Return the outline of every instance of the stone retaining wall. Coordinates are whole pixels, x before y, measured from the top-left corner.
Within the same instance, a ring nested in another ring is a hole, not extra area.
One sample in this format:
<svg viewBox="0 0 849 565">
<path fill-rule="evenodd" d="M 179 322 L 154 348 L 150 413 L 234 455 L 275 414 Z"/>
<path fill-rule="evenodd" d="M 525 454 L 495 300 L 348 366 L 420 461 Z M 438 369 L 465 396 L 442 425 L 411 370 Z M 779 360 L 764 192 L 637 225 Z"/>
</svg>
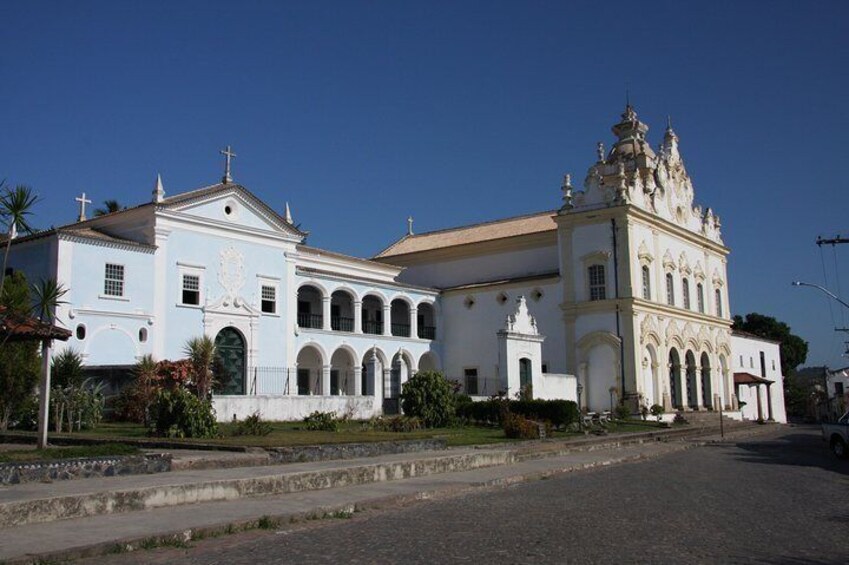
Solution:
<svg viewBox="0 0 849 565">
<path fill-rule="evenodd" d="M 116 457 L 86 458 L 27 463 L 8 463 L 0 464 L 0 484 L 7 485 L 34 482 L 51 482 L 55 480 L 64 480 L 137 474 L 146 474 L 170 471 L 172 457 L 169 453 L 155 455 Z"/>
<path fill-rule="evenodd" d="M 273 463 L 289 463 L 347 459 L 432 450 L 441 450 L 446 448 L 448 442 L 444 439 L 423 439 L 419 440 L 385 441 L 366 443 L 352 443 L 286 447 L 267 449 L 270 458 Z"/>
</svg>

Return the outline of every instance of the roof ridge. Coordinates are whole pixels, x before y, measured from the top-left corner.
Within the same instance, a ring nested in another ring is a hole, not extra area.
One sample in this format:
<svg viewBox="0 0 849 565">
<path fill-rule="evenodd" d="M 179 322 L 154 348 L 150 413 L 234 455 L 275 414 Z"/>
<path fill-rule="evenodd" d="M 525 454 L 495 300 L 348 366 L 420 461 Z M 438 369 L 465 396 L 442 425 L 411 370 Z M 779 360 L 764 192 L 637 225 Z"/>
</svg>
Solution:
<svg viewBox="0 0 849 565">
<path fill-rule="evenodd" d="M 405 239 L 436 234 L 443 233 L 476 227 L 495 224 L 550 214 L 554 214 L 558 211 L 555 209 L 531 213 L 510 217 L 473 223 L 469 224 L 414 234 L 410 235 L 405 235 L 399 242 Z"/>
</svg>

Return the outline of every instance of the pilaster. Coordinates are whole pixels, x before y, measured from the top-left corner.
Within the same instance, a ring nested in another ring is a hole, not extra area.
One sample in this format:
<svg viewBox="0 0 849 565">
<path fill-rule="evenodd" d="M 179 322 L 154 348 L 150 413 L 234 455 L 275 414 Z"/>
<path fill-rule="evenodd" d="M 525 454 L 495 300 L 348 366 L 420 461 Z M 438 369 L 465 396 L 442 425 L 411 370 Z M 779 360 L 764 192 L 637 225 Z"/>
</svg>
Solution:
<svg viewBox="0 0 849 565">
<path fill-rule="evenodd" d="M 354 316 L 354 333 L 359 334 L 363 334 L 362 327 L 362 302 L 358 300 L 353 302 Z"/>
</svg>

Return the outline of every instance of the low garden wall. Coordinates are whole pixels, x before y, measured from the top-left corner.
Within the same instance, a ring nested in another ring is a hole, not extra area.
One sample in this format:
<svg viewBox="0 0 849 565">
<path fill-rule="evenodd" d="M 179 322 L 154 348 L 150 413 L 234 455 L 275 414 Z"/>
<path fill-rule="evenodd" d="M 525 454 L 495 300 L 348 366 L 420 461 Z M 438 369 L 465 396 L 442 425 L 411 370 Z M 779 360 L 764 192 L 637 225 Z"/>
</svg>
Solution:
<svg viewBox="0 0 849 565">
<path fill-rule="evenodd" d="M 148 455 L 74 459 L 27 463 L 0 463 L 0 485 L 7 485 L 34 482 L 50 482 L 56 480 L 65 480 L 137 474 L 146 474 L 171 471 L 172 457 L 169 453 L 159 455 Z"/>
<path fill-rule="evenodd" d="M 239 395 L 214 395 L 213 402 L 218 422 L 230 422 L 235 418 L 242 420 L 258 411 L 266 421 L 297 421 L 316 411 L 325 412 L 335 412 L 339 416 L 349 416 L 350 418 L 366 420 L 382 414 L 382 400 L 372 396 L 308 396 L 262 395 L 243 396 Z"/>
</svg>

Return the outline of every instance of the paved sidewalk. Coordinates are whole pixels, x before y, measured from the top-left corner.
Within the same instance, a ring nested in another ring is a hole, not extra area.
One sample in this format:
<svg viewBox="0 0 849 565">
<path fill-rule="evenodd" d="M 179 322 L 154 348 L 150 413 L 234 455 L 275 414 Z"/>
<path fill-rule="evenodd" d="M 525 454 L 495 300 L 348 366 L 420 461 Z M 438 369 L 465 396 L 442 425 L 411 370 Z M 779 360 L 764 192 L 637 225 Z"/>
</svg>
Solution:
<svg viewBox="0 0 849 565">
<path fill-rule="evenodd" d="M 260 518 L 265 517 L 284 522 L 323 517 L 363 509 L 388 507 L 424 499 L 450 496 L 476 489 L 500 486 L 578 470 L 657 457 L 720 440 L 717 435 L 666 442 L 658 441 L 631 446 L 574 452 L 560 455 L 526 459 L 515 463 L 401 479 L 313 490 L 157 508 L 148 510 L 23 525 L 0 529 L 0 560 L 7 562 L 26 562 L 34 559 L 71 558 L 137 548 L 150 539 L 173 539 L 188 541 L 197 536 L 254 527 Z M 207 480 L 211 477 L 233 479 L 234 474 L 243 477 L 269 472 L 271 467 L 186 472 L 125 478 L 155 483 L 169 476 L 186 482 Z M 422 459 L 422 454 L 402 454 L 371 459 L 367 462 L 353 460 L 324 462 L 282 466 L 294 472 L 384 463 L 388 460 L 414 462 Z M 781 430 L 771 426 L 738 431 L 728 437 L 727 441 Z M 490 451 L 509 451 L 502 448 L 494 450 L 454 450 L 430 455 L 464 455 Z M 98 481 L 98 488 L 110 489 L 109 480 Z M 55 489 L 59 484 L 34 486 Z M 85 483 L 90 481 L 68 481 L 67 485 Z M 0 491 L 6 497 L 20 496 Z"/>
</svg>

